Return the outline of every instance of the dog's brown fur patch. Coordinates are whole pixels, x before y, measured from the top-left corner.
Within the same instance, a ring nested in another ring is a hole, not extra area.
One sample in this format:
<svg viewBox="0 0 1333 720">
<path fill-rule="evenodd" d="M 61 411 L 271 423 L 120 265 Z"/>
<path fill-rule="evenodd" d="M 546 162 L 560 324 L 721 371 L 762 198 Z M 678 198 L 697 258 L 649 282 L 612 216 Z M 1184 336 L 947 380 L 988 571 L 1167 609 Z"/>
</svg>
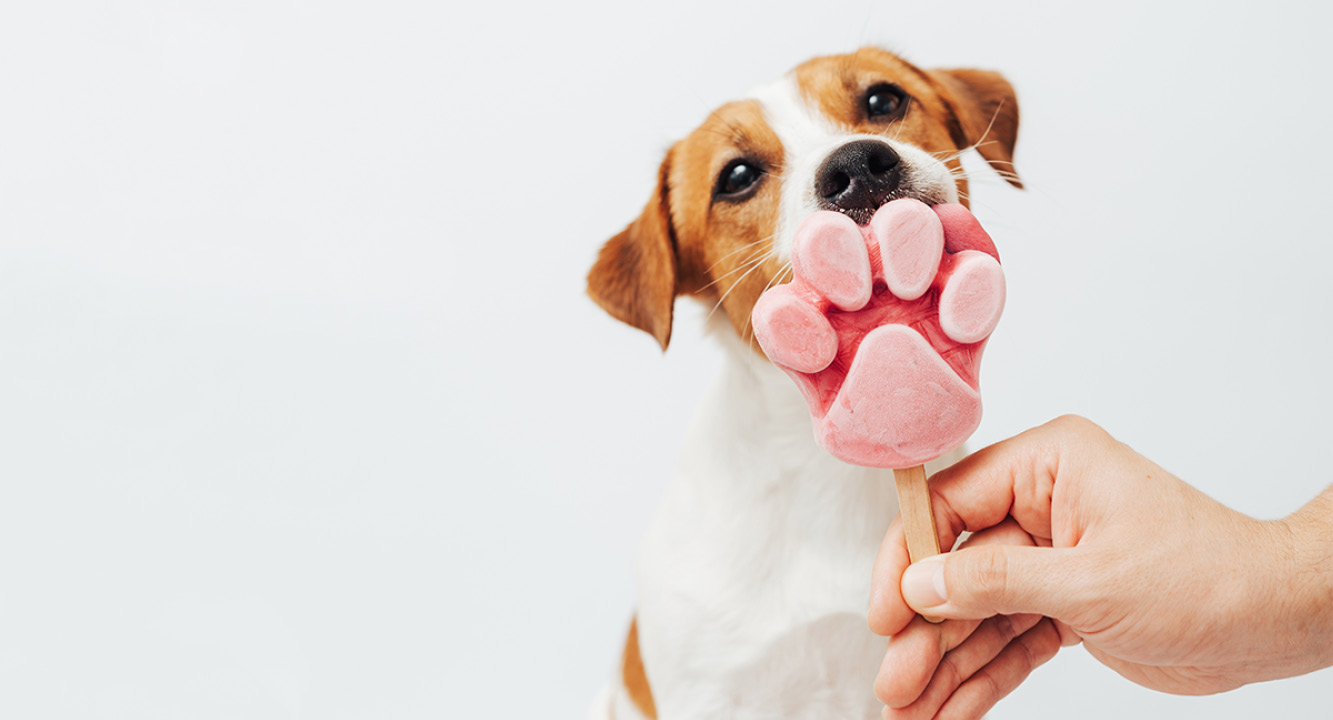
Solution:
<svg viewBox="0 0 1333 720">
<path fill-rule="evenodd" d="M 646 677 L 639 649 L 637 626 L 637 619 L 633 619 L 631 623 L 627 636 L 621 664 L 622 683 L 635 707 L 647 718 L 655 720 L 657 716 L 654 699 Z"/>
</svg>

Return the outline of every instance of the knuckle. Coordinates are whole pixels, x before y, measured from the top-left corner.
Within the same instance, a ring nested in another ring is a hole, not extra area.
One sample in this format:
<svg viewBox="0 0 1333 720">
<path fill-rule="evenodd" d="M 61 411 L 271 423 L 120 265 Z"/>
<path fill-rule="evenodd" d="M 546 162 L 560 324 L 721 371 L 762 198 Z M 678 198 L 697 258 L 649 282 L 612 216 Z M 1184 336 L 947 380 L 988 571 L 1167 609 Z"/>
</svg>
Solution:
<svg viewBox="0 0 1333 720">
<path fill-rule="evenodd" d="M 1023 674 L 1025 675 L 1052 658 L 1060 648 L 1060 636 L 1052 621 L 1046 619 L 1020 638 L 1016 644 L 1020 650 L 1022 656 Z"/>
<path fill-rule="evenodd" d="M 1074 414 L 1064 414 L 1051 421 L 1050 425 L 1059 430 L 1081 436 L 1084 436 L 1101 430 L 1100 427 L 1090 420 L 1082 416 Z"/>
<path fill-rule="evenodd" d="M 1018 630 L 1011 615 L 998 615 L 990 620 L 993 624 L 997 633 L 1006 644 L 1015 637 Z"/>
<path fill-rule="evenodd" d="M 984 551 L 973 554 L 971 562 L 967 563 L 963 580 L 966 587 L 970 588 L 970 594 L 978 600 L 988 604 L 992 604 L 1007 597 L 1008 588 L 1008 559 L 1005 553 L 997 551 Z M 988 606 L 987 610 L 999 610 Z"/>
<path fill-rule="evenodd" d="M 1032 646 L 1034 640 L 1034 636 L 1028 635 L 1019 639 L 1014 645 L 1019 656 L 1022 673 L 1025 675 L 1040 664 Z"/>
<path fill-rule="evenodd" d="M 1057 474 L 1060 468 L 1066 461 L 1070 461 L 1075 468 L 1094 462 L 1099 456 L 1119 444 L 1107 431 L 1092 421 L 1077 415 L 1063 415 L 1044 427 L 1048 432 L 1045 438 L 1045 445 L 1042 449 L 1048 460 L 1051 470 Z"/>
<path fill-rule="evenodd" d="M 1061 634 L 1054 621 L 1046 620 L 1038 637 L 1038 645 L 1036 655 L 1038 666 L 1048 661 L 1056 655 L 1062 646 Z"/>
<path fill-rule="evenodd" d="M 1125 567 L 1121 560 L 1113 554 L 1074 552 L 1066 559 L 1066 565 L 1060 581 L 1068 596 L 1078 598 L 1079 602 L 1070 605 L 1059 619 L 1069 623 L 1096 626 L 1105 622 L 1105 618 L 1113 615 L 1126 598 L 1126 586 L 1124 578 L 1134 576 L 1134 570 Z"/>
<path fill-rule="evenodd" d="M 1005 692 L 993 674 L 983 670 L 978 676 L 981 682 L 983 690 L 982 693 L 985 699 L 984 704 L 988 707 L 994 704 L 1004 697 Z"/>
<path fill-rule="evenodd" d="M 943 687 L 956 688 L 966 679 L 963 675 L 953 654 L 949 653 L 942 658 L 936 672 L 936 677 L 942 678 Z"/>
</svg>

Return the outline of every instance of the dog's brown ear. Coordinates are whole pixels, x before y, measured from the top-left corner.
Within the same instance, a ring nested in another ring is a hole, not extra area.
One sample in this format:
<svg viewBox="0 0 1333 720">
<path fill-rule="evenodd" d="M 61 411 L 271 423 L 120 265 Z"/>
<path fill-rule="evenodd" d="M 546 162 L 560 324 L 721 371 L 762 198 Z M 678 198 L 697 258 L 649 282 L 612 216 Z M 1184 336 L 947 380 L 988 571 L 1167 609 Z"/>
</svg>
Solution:
<svg viewBox="0 0 1333 720">
<path fill-rule="evenodd" d="M 659 169 L 658 184 L 641 215 L 618 234 L 605 243 L 587 278 L 587 293 L 594 301 L 615 318 L 651 334 L 665 351 L 670 339 L 677 280 L 677 260 L 668 199 L 671 154 L 669 153 Z"/>
<path fill-rule="evenodd" d="M 930 75 L 942 88 L 945 101 L 953 114 L 951 130 L 955 144 L 960 148 L 975 146 L 980 155 L 1005 179 L 1014 186 L 1022 189 L 1022 182 L 1017 174 L 1012 161 L 1018 132 L 1019 112 L 1014 89 L 1001 74 L 992 71 L 969 69 L 931 70 Z"/>
</svg>

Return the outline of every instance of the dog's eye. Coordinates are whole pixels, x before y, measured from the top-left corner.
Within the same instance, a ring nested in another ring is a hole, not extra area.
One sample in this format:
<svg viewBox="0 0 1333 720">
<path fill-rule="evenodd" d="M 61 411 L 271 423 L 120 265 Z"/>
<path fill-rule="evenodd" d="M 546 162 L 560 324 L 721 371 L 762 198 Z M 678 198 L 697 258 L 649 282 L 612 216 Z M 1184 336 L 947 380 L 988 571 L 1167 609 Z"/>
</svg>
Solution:
<svg viewBox="0 0 1333 720">
<path fill-rule="evenodd" d="M 732 161 L 722 171 L 719 176 L 716 190 L 716 194 L 720 196 L 739 196 L 755 185 L 761 176 L 761 172 L 756 164 L 750 161 L 741 159 Z"/>
<path fill-rule="evenodd" d="M 887 83 L 879 83 L 870 87 L 866 92 L 863 99 L 863 108 L 867 118 L 891 118 L 900 114 L 907 104 L 907 95 L 900 87 Z"/>
</svg>

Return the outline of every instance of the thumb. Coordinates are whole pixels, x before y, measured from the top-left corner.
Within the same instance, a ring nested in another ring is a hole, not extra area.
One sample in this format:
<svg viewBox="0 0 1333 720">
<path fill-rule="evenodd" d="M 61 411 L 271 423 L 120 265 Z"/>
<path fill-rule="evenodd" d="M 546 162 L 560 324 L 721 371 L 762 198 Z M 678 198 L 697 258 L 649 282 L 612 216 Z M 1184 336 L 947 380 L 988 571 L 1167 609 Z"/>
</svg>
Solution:
<svg viewBox="0 0 1333 720">
<path fill-rule="evenodd" d="M 1076 557 L 1072 550 L 1004 545 L 980 545 L 930 557 L 913 564 L 904 572 L 901 585 L 903 599 L 921 615 L 955 619 L 980 619 L 999 614 L 1035 613 L 1071 623 L 1085 610 L 1092 596 L 1080 590 L 1084 585 L 1075 569 Z"/>
</svg>

